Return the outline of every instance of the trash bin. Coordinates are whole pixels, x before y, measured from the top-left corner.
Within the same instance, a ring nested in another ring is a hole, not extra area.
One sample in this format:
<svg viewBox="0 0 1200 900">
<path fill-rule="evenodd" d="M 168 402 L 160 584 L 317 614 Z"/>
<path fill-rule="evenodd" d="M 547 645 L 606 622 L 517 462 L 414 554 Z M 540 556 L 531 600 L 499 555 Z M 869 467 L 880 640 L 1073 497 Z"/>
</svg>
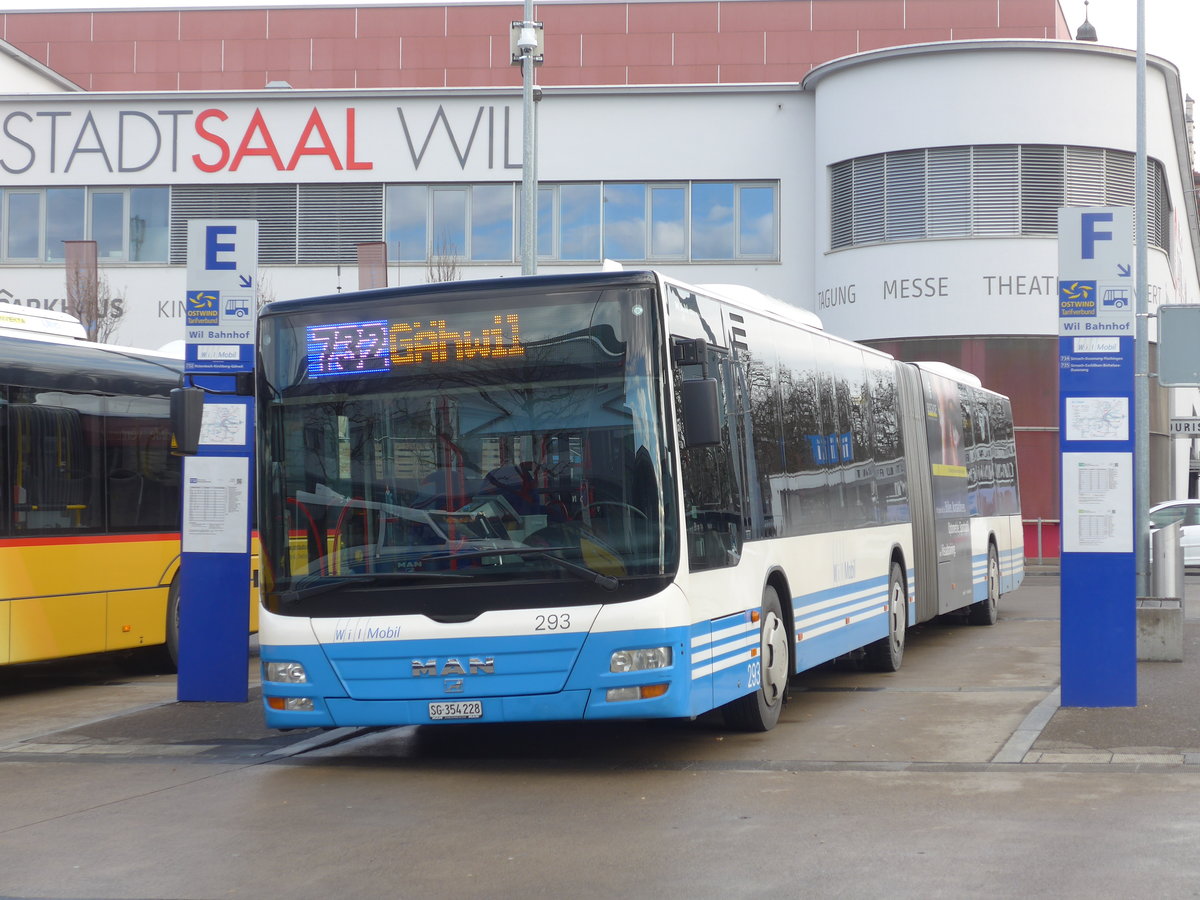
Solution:
<svg viewBox="0 0 1200 900">
<path fill-rule="evenodd" d="M 1151 535 L 1151 596 L 1158 598 L 1173 598 L 1182 599 L 1184 595 L 1184 555 L 1180 544 L 1181 534 L 1181 523 L 1176 521 L 1154 531 Z"/>
</svg>

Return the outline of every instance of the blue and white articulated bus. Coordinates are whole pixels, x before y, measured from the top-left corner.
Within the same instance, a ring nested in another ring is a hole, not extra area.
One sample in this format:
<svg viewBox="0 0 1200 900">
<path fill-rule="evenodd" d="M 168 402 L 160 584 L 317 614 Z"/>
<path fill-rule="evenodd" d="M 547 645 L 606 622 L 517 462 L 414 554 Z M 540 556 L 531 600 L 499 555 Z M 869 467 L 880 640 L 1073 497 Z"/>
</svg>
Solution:
<svg viewBox="0 0 1200 900">
<path fill-rule="evenodd" d="M 266 722 L 276 728 L 693 717 L 721 707 L 732 727 L 766 731 L 777 722 L 792 674 L 851 653 L 886 671 L 901 666 L 907 626 L 956 610 L 972 623 L 993 624 L 999 595 L 1021 583 L 1023 550 L 1010 403 L 961 370 L 908 364 L 823 332 L 814 316 L 743 288 L 695 288 L 652 272 L 605 272 L 437 284 L 270 303 L 259 316 L 258 454 L 263 583 L 260 640 Z"/>
</svg>

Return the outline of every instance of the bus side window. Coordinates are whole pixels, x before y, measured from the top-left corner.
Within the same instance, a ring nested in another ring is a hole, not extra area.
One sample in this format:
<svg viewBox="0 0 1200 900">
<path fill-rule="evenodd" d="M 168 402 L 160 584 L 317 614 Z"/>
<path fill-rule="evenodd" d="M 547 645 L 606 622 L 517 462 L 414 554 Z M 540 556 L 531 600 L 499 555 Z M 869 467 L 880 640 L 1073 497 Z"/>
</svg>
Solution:
<svg viewBox="0 0 1200 900">
<path fill-rule="evenodd" d="M 119 396 L 105 398 L 105 461 L 108 525 L 112 531 L 169 531 L 176 526 L 176 508 L 181 478 L 181 459 L 170 452 L 169 400 L 162 398 Z"/>
<path fill-rule="evenodd" d="M 722 414 L 721 445 L 688 448 L 681 452 L 684 495 L 686 535 L 690 569 L 694 571 L 734 565 L 739 561 L 743 536 L 741 500 L 734 468 L 731 428 L 736 411 L 730 405 L 731 363 L 724 351 L 708 350 L 708 371 L 717 379 L 719 405 Z M 677 409 L 681 408 L 681 385 L 684 379 L 701 377 L 700 366 L 681 366 L 675 370 Z M 683 448 L 683 437 L 680 433 L 679 444 Z"/>
<path fill-rule="evenodd" d="M 11 449 L 8 442 L 8 410 L 7 389 L 0 385 L 0 537 L 9 535 L 13 524 L 13 514 L 10 506 L 14 502 L 15 482 L 9 460 L 11 456 Z"/>
<path fill-rule="evenodd" d="M 60 532 L 98 529 L 101 503 L 93 474 L 98 468 L 96 459 L 103 436 L 102 419 L 89 410 L 94 398 L 63 393 L 41 397 L 31 389 L 17 389 L 9 410 L 9 432 L 10 480 L 12 485 L 13 525 L 18 532 Z"/>
</svg>

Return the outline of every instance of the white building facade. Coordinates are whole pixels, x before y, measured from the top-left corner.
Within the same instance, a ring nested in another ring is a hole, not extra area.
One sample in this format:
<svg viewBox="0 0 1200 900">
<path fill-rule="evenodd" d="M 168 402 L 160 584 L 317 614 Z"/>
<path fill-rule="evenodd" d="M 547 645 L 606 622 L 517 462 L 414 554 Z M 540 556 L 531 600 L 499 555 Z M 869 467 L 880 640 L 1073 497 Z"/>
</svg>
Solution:
<svg viewBox="0 0 1200 900">
<path fill-rule="evenodd" d="M 819 314 L 828 330 L 910 359 L 937 358 L 967 368 L 1014 399 L 1029 554 L 1057 554 L 1056 211 L 1062 205 L 1133 205 L 1134 59 L 1130 52 L 1071 42 L 989 40 L 916 45 L 854 55 L 818 67 L 800 84 L 546 88 L 538 105 L 538 270 L 588 270 L 612 258 L 629 267 L 653 267 L 694 283 L 743 283 Z M 188 218 L 256 218 L 260 224 L 260 297 L 274 299 L 355 290 L 358 245 L 386 241 L 389 284 L 519 274 L 522 96 L 512 88 L 116 93 L 83 93 L 11 56 L 0 61 L 29 79 L 0 101 L 0 301 L 62 310 L 66 302 L 63 240 L 95 240 L 120 344 L 157 347 L 182 338 Z M 1152 58 L 1148 78 L 1151 305 L 1200 301 L 1196 211 L 1184 100 L 1174 66 Z M 1153 500 L 1187 493 L 1190 449 L 1166 438 L 1167 399 L 1156 394 Z"/>
</svg>

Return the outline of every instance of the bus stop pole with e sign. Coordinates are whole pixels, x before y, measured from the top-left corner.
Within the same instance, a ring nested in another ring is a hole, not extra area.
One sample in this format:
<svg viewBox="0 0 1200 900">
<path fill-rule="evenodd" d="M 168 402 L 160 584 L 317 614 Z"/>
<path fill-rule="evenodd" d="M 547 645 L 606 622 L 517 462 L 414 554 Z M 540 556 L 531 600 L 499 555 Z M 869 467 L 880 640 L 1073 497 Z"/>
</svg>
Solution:
<svg viewBox="0 0 1200 900">
<path fill-rule="evenodd" d="M 1136 631 L 1136 565 L 1134 539 L 1135 435 L 1135 325 L 1131 207 L 1086 208 L 1071 207 L 1058 210 L 1059 268 L 1058 294 L 1061 482 L 1061 704 L 1068 707 L 1137 706 Z"/>
<path fill-rule="evenodd" d="M 186 347 L 185 372 L 192 386 L 204 391 L 204 404 L 196 454 L 184 458 L 181 539 L 178 700 L 245 702 L 248 696 L 251 508 L 253 501 L 253 396 L 249 386 L 254 366 L 258 225 L 256 220 L 191 220 L 188 224 L 187 278 L 185 304 Z"/>
</svg>

